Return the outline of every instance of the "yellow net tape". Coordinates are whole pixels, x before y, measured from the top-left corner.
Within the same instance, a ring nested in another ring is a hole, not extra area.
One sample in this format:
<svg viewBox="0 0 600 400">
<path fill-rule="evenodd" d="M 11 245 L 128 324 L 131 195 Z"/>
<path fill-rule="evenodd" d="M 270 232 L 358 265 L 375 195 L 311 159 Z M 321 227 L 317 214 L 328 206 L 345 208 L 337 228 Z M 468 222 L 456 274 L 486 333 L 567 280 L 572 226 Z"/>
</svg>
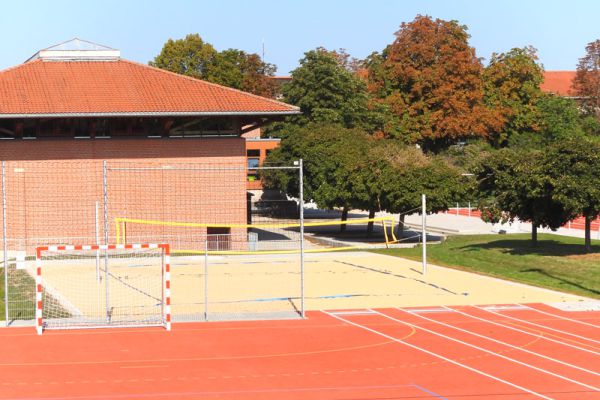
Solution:
<svg viewBox="0 0 600 400">
<path fill-rule="evenodd" d="M 207 223 L 186 222 L 154 220 L 117 217 L 115 221 L 116 244 L 120 244 L 126 242 L 127 234 L 127 223 L 135 224 L 157 226 L 184 227 L 217 228 L 241 228 L 274 229 L 299 228 L 302 225 L 298 222 L 246 224 L 229 224 Z M 394 219 L 389 215 L 384 217 L 351 219 L 343 221 L 333 221 L 305 222 L 303 226 L 306 228 L 312 227 L 327 226 L 352 225 L 374 223 L 380 222 L 382 225 L 386 245 L 398 242 L 394 230 Z M 342 249 L 354 249 L 357 247 L 341 247 L 341 248 L 322 250 L 320 251 L 339 251 Z M 183 252 L 193 254 L 199 252 L 194 250 L 180 250 Z M 236 254 L 252 254 L 256 252 L 249 251 L 247 252 L 236 252 Z M 215 252 L 215 254 L 223 253 L 232 254 L 230 251 L 222 252 Z M 274 255 L 281 251 L 273 250 Z M 390 227 L 391 237 L 387 234 Z"/>
</svg>

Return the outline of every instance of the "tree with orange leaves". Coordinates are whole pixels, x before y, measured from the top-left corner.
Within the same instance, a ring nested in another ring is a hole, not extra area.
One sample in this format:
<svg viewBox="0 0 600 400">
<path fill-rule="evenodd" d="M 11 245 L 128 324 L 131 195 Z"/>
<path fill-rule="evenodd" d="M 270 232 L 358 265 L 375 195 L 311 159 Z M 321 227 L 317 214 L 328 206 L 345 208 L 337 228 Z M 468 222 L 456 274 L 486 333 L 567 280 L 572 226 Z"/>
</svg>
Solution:
<svg viewBox="0 0 600 400">
<path fill-rule="evenodd" d="M 411 22 L 402 24 L 394 42 L 381 53 L 372 55 L 367 62 L 369 66 L 369 88 L 389 109 L 393 117 L 387 128 L 386 135 L 399 138 L 410 143 L 418 143 L 430 150 L 435 150 L 471 137 L 487 137 L 491 125 L 501 124 L 499 116 L 485 106 L 483 99 L 482 65 L 473 48 L 469 46 L 466 28 L 455 21 L 447 21 L 419 15 Z"/>
<path fill-rule="evenodd" d="M 578 95 L 581 99 L 581 104 L 583 108 L 588 114 L 600 116 L 600 39 L 590 43 L 586 46 L 586 55 L 580 59 L 577 68 L 577 73 L 574 82 L 574 87 Z"/>
</svg>

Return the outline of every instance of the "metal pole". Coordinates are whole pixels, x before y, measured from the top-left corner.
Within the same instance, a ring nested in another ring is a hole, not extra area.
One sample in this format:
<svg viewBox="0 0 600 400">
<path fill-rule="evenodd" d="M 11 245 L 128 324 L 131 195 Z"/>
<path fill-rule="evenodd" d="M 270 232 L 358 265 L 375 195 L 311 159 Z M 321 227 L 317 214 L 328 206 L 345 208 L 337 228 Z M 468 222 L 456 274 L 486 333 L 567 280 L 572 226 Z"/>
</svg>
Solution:
<svg viewBox="0 0 600 400">
<path fill-rule="evenodd" d="M 204 275 L 204 300 L 205 306 L 204 313 L 205 321 L 208 321 L 208 234 L 207 232 L 205 239 L 205 252 Z"/>
<path fill-rule="evenodd" d="M 99 245 L 100 242 L 99 237 L 99 203 L 97 200 L 95 203 L 95 245 Z M 99 250 L 96 250 L 96 273 L 97 281 L 100 282 L 100 269 Z"/>
<path fill-rule="evenodd" d="M 427 249 L 426 226 L 426 195 L 422 193 L 422 274 L 426 274 L 427 270 Z"/>
<path fill-rule="evenodd" d="M 103 180 L 104 214 L 104 235 L 105 245 L 109 245 L 109 231 L 108 208 L 108 191 L 107 168 L 107 162 L 105 159 L 103 162 Z M 106 248 L 105 253 L 105 295 L 106 315 L 107 323 L 110 323 L 110 309 L 109 294 L 109 290 L 108 257 L 108 251 Z"/>
<path fill-rule="evenodd" d="M 6 174 L 5 161 L 2 161 L 2 191 L 3 213 L 3 258 L 4 272 L 5 308 L 5 322 L 6 326 L 9 326 L 9 304 L 8 297 L 9 299 L 8 276 L 8 253 L 7 247 L 8 243 L 7 238 L 7 211 L 6 188 Z"/>
<path fill-rule="evenodd" d="M 305 319 L 305 290 L 304 251 L 304 214 L 303 207 L 304 209 L 303 194 L 303 159 L 299 159 L 299 200 L 300 234 L 300 250 L 301 294 L 301 317 Z"/>
<path fill-rule="evenodd" d="M 469 200 L 468 205 L 468 216 L 471 217 L 471 203 Z"/>
</svg>

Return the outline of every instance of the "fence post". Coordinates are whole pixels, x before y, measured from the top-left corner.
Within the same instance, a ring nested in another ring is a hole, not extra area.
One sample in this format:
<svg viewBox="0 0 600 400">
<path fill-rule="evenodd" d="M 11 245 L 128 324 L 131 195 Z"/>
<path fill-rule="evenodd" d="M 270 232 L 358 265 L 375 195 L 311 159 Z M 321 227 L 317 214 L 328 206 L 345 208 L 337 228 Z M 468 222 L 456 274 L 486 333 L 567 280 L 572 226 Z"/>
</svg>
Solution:
<svg viewBox="0 0 600 400">
<path fill-rule="evenodd" d="M 300 248 L 301 290 L 301 317 L 305 319 L 305 293 L 304 270 L 304 214 L 303 207 L 304 209 L 303 194 L 303 159 L 299 159 L 299 203 L 300 211 L 299 209 L 300 227 Z"/>
<path fill-rule="evenodd" d="M 6 162 L 2 160 L 2 193 L 3 215 L 3 256 L 4 272 L 5 308 L 5 323 L 8 328 L 9 324 L 9 301 L 8 272 L 8 256 L 7 243 L 8 245 L 7 236 L 7 211 L 6 188 Z"/>
<path fill-rule="evenodd" d="M 103 189 L 104 211 L 104 228 L 105 232 L 104 237 L 105 245 L 109 245 L 109 230 L 108 207 L 108 188 L 107 165 L 107 161 L 103 159 Z M 105 256 L 104 265 L 105 269 L 104 273 L 105 277 L 105 301 L 106 317 L 107 323 L 110 323 L 110 318 L 109 285 L 108 260 L 108 248 L 105 251 Z"/>
<path fill-rule="evenodd" d="M 204 317 L 205 321 L 208 321 L 208 246 L 209 248 L 208 243 L 209 243 L 208 238 L 208 230 L 205 237 L 205 252 L 204 275 L 204 305 L 205 303 L 204 311 Z"/>
<path fill-rule="evenodd" d="M 426 234 L 426 195 L 422 193 L 422 274 L 426 274 L 427 270 L 427 256 L 426 245 L 427 241 Z"/>
<path fill-rule="evenodd" d="M 471 217 L 471 203 L 469 200 L 468 205 L 468 216 Z"/>
</svg>

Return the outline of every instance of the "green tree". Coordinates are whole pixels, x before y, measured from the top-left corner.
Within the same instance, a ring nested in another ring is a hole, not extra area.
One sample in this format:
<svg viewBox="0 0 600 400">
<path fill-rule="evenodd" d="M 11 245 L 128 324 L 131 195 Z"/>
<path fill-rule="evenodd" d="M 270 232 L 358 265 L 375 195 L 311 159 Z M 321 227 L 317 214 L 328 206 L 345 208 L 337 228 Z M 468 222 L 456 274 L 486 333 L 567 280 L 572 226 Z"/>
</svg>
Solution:
<svg viewBox="0 0 600 400">
<path fill-rule="evenodd" d="M 412 22 L 402 24 L 394 42 L 385 49 L 381 55 L 373 54 L 367 61 L 369 68 L 369 87 L 374 96 L 387 106 L 394 117 L 393 122 L 387 124 L 386 134 L 408 143 L 419 143 L 427 149 L 438 150 L 465 138 L 487 136 L 490 127 L 497 123 L 498 117 L 486 107 L 483 101 L 482 66 L 473 48 L 469 46 L 466 28 L 455 21 L 446 21 L 418 15 Z"/>
<path fill-rule="evenodd" d="M 512 149 L 506 148 L 491 154 L 482 164 L 476 174 L 478 189 L 481 201 L 479 207 L 482 212 L 482 218 L 489 222 L 521 220 L 532 224 L 532 245 L 537 246 L 537 228 L 546 227 L 556 230 L 574 217 L 573 211 L 555 195 L 555 184 L 552 179 L 545 164 L 545 157 L 541 151 L 525 149 L 516 151 Z"/>
<path fill-rule="evenodd" d="M 489 140 L 497 147 L 506 146 L 512 136 L 535 132 L 539 131 L 539 111 L 537 107 L 537 102 L 543 95 L 540 85 L 543 80 L 543 69 L 537 62 L 536 50 L 532 47 L 514 48 L 506 53 L 493 53 L 489 64 L 483 71 L 485 101 L 488 106 L 498 112 L 504 123 L 489 133 Z"/>
<path fill-rule="evenodd" d="M 288 103 L 299 106 L 303 114 L 288 121 L 295 124 L 305 125 L 312 122 L 317 123 L 339 124 L 347 128 L 361 127 L 367 128 L 369 117 L 368 98 L 365 82 L 346 68 L 346 58 L 337 53 L 321 48 L 306 52 L 300 62 L 300 66 L 291 72 L 292 80 L 283 87 L 284 100 Z"/>
<path fill-rule="evenodd" d="M 170 39 L 164 44 L 160 54 L 155 57 L 149 64 L 155 67 L 199 79 L 208 79 L 209 72 L 213 65 L 217 56 L 217 52 L 211 44 L 204 42 L 198 34 L 188 34 L 185 38 L 176 40 Z"/>
<path fill-rule="evenodd" d="M 425 194 L 427 198 L 427 213 L 434 213 L 447 210 L 449 205 L 463 197 L 465 192 L 466 186 L 460 170 L 449 163 L 442 156 L 425 155 L 419 149 L 388 140 L 381 140 L 371 153 L 371 161 L 380 165 L 380 173 L 378 181 L 378 187 L 380 195 L 380 207 L 390 212 L 399 214 L 399 237 L 403 236 L 405 213 L 412 211 L 421 212 L 421 195 Z"/>
<path fill-rule="evenodd" d="M 349 210 L 359 204 L 363 205 L 368 195 L 364 193 L 365 187 L 365 180 L 359 179 L 360 164 L 365 161 L 370 141 L 367 134 L 359 129 L 350 129 L 333 125 L 310 124 L 306 126 L 290 125 L 286 135 L 286 139 L 282 141 L 280 146 L 272 151 L 268 157 L 268 162 L 274 164 L 289 164 L 293 161 L 302 158 L 304 162 L 304 197 L 306 201 L 314 201 L 320 208 L 327 209 L 342 208 L 342 220 L 346 220 Z M 276 170 L 263 173 L 263 180 L 265 187 L 282 191 L 290 195 L 298 196 L 298 186 L 297 178 L 294 174 Z"/>
<path fill-rule="evenodd" d="M 149 64 L 156 67 L 200 79 L 263 96 L 272 97 L 275 92 L 275 84 L 269 77 L 273 76 L 276 69 L 274 65 L 263 62 L 257 54 L 249 54 L 241 50 L 229 49 L 217 52 L 211 44 L 204 42 L 198 34 L 189 34 L 184 39 L 168 40 L 163 47 L 160 54 Z"/>
<path fill-rule="evenodd" d="M 567 207 L 574 215 L 583 216 L 585 220 L 585 248 L 588 253 L 591 249 L 591 222 L 600 215 L 600 173 L 600 144 L 580 138 L 567 138 L 558 141 L 550 147 L 545 155 L 543 163 L 547 169 L 554 189 L 553 198 Z"/>
</svg>

